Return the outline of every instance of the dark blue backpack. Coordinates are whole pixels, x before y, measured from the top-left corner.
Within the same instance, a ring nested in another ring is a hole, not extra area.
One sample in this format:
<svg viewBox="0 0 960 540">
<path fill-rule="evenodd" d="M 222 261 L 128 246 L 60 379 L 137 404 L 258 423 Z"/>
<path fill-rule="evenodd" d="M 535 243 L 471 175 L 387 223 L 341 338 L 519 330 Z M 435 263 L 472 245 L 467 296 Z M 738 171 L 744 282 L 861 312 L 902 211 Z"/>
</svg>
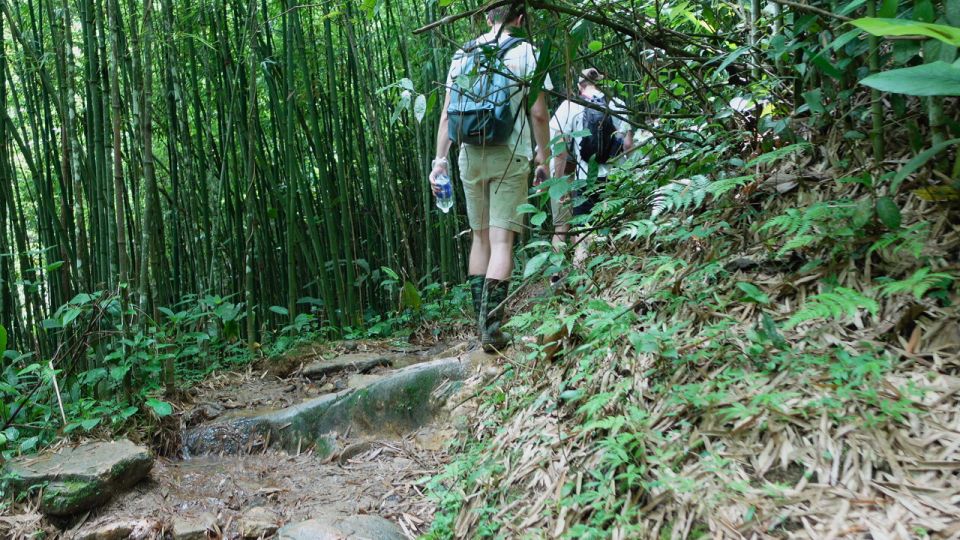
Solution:
<svg viewBox="0 0 960 540">
<path fill-rule="evenodd" d="M 498 46 L 471 42 L 464 46 L 462 54 L 465 59 L 461 75 L 453 80 L 450 103 L 447 110 L 449 139 L 458 144 L 481 145 L 503 145 L 507 143 L 514 127 L 516 115 L 511 113 L 510 101 L 513 94 L 520 91 L 520 84 L 509 77 L 503 59 L 507 52 L 523 40 L 512 36 Z M 497 51 L 495 57 L 488 54 L 492 49 Z"/>
</svg>

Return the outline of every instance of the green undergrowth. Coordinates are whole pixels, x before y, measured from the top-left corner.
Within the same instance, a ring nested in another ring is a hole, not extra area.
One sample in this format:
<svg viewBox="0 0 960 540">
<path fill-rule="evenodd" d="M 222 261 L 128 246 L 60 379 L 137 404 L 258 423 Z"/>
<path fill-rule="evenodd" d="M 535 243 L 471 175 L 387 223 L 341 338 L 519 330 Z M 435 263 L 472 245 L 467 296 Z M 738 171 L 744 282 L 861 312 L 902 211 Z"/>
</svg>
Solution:
<svg viewBox="0 0 960 540">
<path fill-rule="evenodd" d="M 764 174 L 741 175 L 734 166 L 703 154 L 665 183 L 646 176 L 659 163 L 628 164 L 593 222 L 616 216 L 596 237 L 584 265 L 573 269 L 561 253 L 532 258 L 524 273 L 529 280 L 555 274 L 564 276 L 565 288 L 512 318 L 513 329 L 538 341 L 526 351 L 510 353 L 505 374 L 486 387 L 472 434 L 457 443 L 454 461 L 428 485 L 440 508 L 428 538 L 561 536 L 572 538 L 711 536 L 707 522 L 736 513 L 740 532 L 750 530 L 778 536 L 803 525 L 785 507 L 798 496 L 790 490 L 824 463 L 844 459 L 853 446 L 812 445 L 820 433 L 831 440 L 843 428 L 862 434 L 906 430 L 923 416 L 924 382 L 938 377 L 936 369 L 913 371 L 900 352 L 922 314 L 957 322 L 957 255 L 939 250 L 930 231 L 947 207 L 900 213 L 913 202 L 908 194 L 895 195 L 881 187 L 888 177 L 841 177 L 800 185 L 785 195 L 763 183 Z M 811 144 L 774 147 L 745 164 L 752 171 L 784 170 L 803 157 L 819 158 Z M 648 204 L 638 209 L 628 198 L 616 198 L 628 184 Z M 766 451 L 760 471 L 744 457 Z M 711 168 L 731 173 L 695 174 Z"/>
<path fill-rule="evenodd" d="M 304 343 L 325 343 L 337 340 L 382 339 L 411 340 L 436 336 L 465 317 L 468 291 L 461 286 L 448 291 L 436 284 L 418 289 L 407 283 L 385 279 L 381 286 L 398 298 L 396 310 L 383 314 L 369 312 L 363 324 L 339 329 L 323 324 L 319 308 L 299 315 L 289 325 L 272 321 L 261 328 L 261 342 L 248 344 L 241 339 L 241 326 L 245 324 L 245 305 L 231 297 L 189 296 L 170 308 L 159 308 L 156 318 L 141 314 L 135 307 L 122 305 L 117 295 L 107 291 L 78 295 L 45 320 L 42 331 L 56 337 L 57 350 L 25 352 L 7 350 L 0 379 L 0 422 L 7 424 L 0 432 L 0 451 L 5 459 L 37 451 L 62 437 L 81 436 L 109 437 L 127 434 L 165 450 L 161 433 L 177 412 L 178 394 L 217 371 L 238 369 L 254 361 L 278 357 Z M 271 311 L 285 317 L 283 309 L 276 306 Z"/>
</svg>

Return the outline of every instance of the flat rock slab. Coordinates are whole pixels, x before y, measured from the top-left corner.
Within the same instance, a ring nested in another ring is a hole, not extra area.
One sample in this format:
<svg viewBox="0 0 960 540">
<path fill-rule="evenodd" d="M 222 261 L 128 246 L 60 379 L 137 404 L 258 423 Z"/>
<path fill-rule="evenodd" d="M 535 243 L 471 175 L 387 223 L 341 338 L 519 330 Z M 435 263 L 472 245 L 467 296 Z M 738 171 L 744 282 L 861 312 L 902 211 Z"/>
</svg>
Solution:
<svg viewBox="0 0 960 540">
<path fill-rule="evenodd" d="M 470 372 L 470 360 L 456 358 L 446 358 L 417 364 L 391 372 L 363 386 L 321 396 L 284 409 L 225 419 L 190 429 L 184 434 L 185 447 L 189 455 L 234 454 L 269 446 L 278 446 L 288 451 L 313 447 L 318 456 L 327 456 L 333 449 L 330 434 L 350 431 L 376 435 L 408 433 L 428 423 Z"/>
<path fill-rule="evenodd" d="M 195 516 L 176 516 L 173 521 L 172 534 L 174 540 L 206 540 L 208 537 L 208 532 L 217 532 L 217 518 L 210 513 L 205 512 Z"/>
<path fill-rule="evenodd" d="M 40 508 L 44 513 L 61 516 L 79 513 L 103 504 L 116 494 L 135 485 L 149 473 L 154 459 L 150 451 L 127 440 L 90 443 L 57 452 L 13 460 L 4 467 L 5 473 L 11 476 L 16 488 L 28 490 L 45 485 Z"/>
<path fill-rule="evenodd" d="M 154 538 L 159 537 L 163 527 L 161 523 L 154 519 L 147 518 L 137 520 L 131 519 L 109 522 L 104 524 L 87 526 L 76 533 L 72 540 L 126 540 L 132 538 Z"/>
<path fill-rule="evenodd" d="M 406 538 L 401 528 L 393 522 L 375 515 L 355 515 L 346 517 L 323 517 L 285 526 L 278 531 L 278 540 L 405 540 Z"/>
<path fill-rule="evenodd" d="M 303 373 L 307 378 L 317 379 L 340 372 L 347 371 L 363 373 L 368 372 L 378 367 L 390 367 L 393 363 L 393 355 L 366 353 L 352 353 L 339 356 L 331 360 L 318 360 L 304 367 Z"/>
<path fill-rule="evenodd" d="M 241 536 L 245 539 L 257 539 L 271 536 L 278 530 L 278 516 L 272 511 L 263 507 L 255 507 L 245 511 L 240 521 Z"/>
</svg>

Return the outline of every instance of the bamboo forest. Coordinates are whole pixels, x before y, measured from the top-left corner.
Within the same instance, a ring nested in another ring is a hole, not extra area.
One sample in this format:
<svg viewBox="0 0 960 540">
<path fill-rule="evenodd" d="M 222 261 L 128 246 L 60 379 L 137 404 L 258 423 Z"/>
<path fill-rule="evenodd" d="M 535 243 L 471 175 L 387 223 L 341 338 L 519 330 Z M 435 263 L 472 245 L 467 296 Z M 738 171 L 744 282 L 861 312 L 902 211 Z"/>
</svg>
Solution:
<svg viewBox="0 0 960 540">
<path fill-rule="evenodd" d="M 960 525 L 960 0 L 0 0 L 0 537 L 15 539 L 336 539 L 571 538 L 580 539 L 957 538 Z"/>
</svg>

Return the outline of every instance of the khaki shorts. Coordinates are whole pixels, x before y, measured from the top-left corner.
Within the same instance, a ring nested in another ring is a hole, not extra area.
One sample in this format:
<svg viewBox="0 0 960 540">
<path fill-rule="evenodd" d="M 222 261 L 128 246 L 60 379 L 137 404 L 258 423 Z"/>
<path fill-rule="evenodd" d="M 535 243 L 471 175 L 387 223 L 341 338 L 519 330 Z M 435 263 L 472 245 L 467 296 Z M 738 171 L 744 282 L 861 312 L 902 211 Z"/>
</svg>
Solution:
<svg viewBox="0 0 960 540">
<path fill-rule="evenodd" d="M 522 231 L 523 217 L 516 209 L 527 201 L 530 166 L 528 158 L 524 155 L 516 153 L 513 148 L 506 146 L 483 147 L 467 145 L 462 145 L 458 162 L 465 195 L 468 218 L 471 229 L 479 230 L 496 227 L 517 232 Z"/>
</svg>

